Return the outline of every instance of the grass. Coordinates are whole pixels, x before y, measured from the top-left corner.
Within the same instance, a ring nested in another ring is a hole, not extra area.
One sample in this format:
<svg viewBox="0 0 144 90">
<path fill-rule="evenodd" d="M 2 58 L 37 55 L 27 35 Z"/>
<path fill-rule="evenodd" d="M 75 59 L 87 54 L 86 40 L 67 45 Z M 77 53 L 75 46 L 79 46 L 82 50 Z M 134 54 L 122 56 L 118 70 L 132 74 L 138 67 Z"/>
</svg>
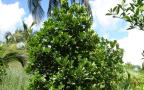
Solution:
<svg viewBox="0 0 144 90">
<path fill-rule="evenodd" d="M 135 71 L 133 67 L 127 67 L 127 70 L 130 74 L 130 80 L 128 80 L 131 88 L 133 89 L 131 90 L 144 90 L 144 70 L 140 69 L 137 71 Z"/>
<path fill-rule="evenodd" d="M 7 70 L 7 75 L 4 76 L 2 80 L 2 83 L 0 85 L 0 90 L 28 90 L 26 89 L 28 85 L 28 76 L 25 72 L 24 69 L 19 62 L 13 61 L 15 62 L 11 62 L 9 65 L 9 68 Z"/>
</svg>

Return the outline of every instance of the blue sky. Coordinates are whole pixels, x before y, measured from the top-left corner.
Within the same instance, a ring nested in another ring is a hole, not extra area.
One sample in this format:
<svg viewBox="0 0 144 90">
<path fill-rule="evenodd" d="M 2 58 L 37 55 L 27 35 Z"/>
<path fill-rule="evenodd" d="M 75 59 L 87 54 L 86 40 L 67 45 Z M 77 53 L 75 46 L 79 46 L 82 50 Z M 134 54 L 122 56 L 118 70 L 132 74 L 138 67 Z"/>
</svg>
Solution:
<svg viewBox="0 0 144 90">
<path fill-rule="evenodd" d="M 25 17 L 29 15 L 28 5 L 27 4 L 27 0 L 3 0 L 1 1 L 5 4 L 12 4 L 18 2 L 19 2 L 19 7 L 24 9 L 25 13 Z M 47 6 L 48 0 L 42 0 L 41 4 L 44 5 L 41 7 L 46 8 Z M 45 10 L 46 10 L 46 9 L 45 8 Z"/>
<path fill-rule="evenodd" d="M 122 38 L 126 36 L 127 36 L 127 32 L 121 31 L 120 31 L 126 24 L 122 20 L 115 24 L 112 24 L 107 27 L 103 27 L 103 25 L 101 25 L 97 19 L 96 15 L 95 17 L 94 15 L 94 25 L 95 23 L 94 28 L 100 36 L 105 36 L 110 39 L 117 39 L 117 40 Z M 29 13 L 28 9 L 27 0 L 2 0 L 2 3 L 5 4 L 13 4 L 17 2 L 19 3 L 19 8 L 23 8 L 25 13 L 22 18 L 28 17 Z M 43 5 L 43 9 L 44 7 L 46 12 L 47 3 L 49 3 L 47 1 L 49 0 L 42 0 L 42 3 L 41 4 Z"/>
<path fill-rule="evenodd" d="M 110 26 L 105 27 L 99 23 L 99 19 L 98 21 L 96 16 L 94 16 L 94 24 L 93 26 L 94 28 L 100 36 L 104 36 L 109 39 L 115 39 L 117 40 L 127 36 L 127 32 L 122 31 L 120 30 L 126 26 L 126 23 L 125 22 L 121 20 L 118 22 L 114 24 L 108 25 Z M 28 17 L 29 13 L 28 9 L 27 0 L 2 0 L 2 3 L 7 4 L 13 4 L 17 2 L 19 3 L 19 8 L 23 8 L 25 13 L 22 17 L 23 18 Z M 47 5 L 48 1 L 47 3 L 48 0 L 42 0 L 41 5 L 42 3 L 43 9 L 44 7 L 46 12 L 47 8 L 46 10 Z M 94 7 L 93 9 L 95 10 Z"/>
<path fill-rule="evenodd" d="M 144 48 L 144 43 L 140 42 L 141 39 L 144 38 L 144 32 L 139 31 L 141 30 L 137 30 L 127 31 L 126 28 L 128 27 L 128 23 L 127 23 L 124 21 L 119 19 L 115 19 L 109 16 L 105 16 L 106 12 L 107 14 L 108 9 L 119 3 L 120 0 L 91 0 L 90 3 L 92 10 L 94 20 L 93 23 L 93 28 L 99 35 L 111 40 L 118 40 L 120 47 L 124 48 L 125 52 L 124 53 L 124 61 L 126 62 L 130 62 L 134 64 L 139 64 L 143 61 L 139 61 L 141 60 L 141 53 Z M 32 22 L 32 18 L 28 10 L 27 0 L 0 0 L 0 40 L 2 40 L 3 34 L 7 31 L 15 32 L 13 31 L 17 29 L 15 28 L 20 28 L 22 20 L 23 20 L 28 24 L 30 24 Z M 43 5 L 43 9 L 44 7 L 46 12 L 47 11 L 46 6 L 47 8 L 48 0 L 42 0 L 41 4 Z M 126 0 L 129 1 L 131 0 Z"/>
</svg>

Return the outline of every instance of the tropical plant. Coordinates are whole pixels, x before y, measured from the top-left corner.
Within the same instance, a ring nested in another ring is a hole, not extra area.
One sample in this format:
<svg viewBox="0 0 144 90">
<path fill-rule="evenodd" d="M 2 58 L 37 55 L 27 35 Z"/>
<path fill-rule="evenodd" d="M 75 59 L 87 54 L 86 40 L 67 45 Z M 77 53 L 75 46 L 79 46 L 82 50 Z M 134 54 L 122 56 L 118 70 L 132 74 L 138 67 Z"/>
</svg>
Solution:
<svg viewBox="0 0 144 90">
<path fill-rule="evenodd" d="M 127 29 L 139 28 L 137 29 L 144 30 L 144 1 L 142 0 L 132 0 L 132 1 L 131 3 L 127 3 L 126 0 L 122 0 L 121 4 L 116 5 L 115 7 L 110 9 L 109 11 L 110 12 L 105 15 L 112 15 L 114 17 L 123 19 L 130 23 L 130 27 Z"/>
<path fill-rule="evenodd" d="M 3 54 L 0 54 L 0 81 L 2 78 L 4 74 L 5 76 L 6 72 L 6 68 L 8 67 L 8 63 L 13 61 L 16 60 L 21 63 L 23 67 L 25 66 L 26 62 L 26 56 L 18 54 L 17 52 L 13 52 L 5 53 L 5 51 L 3 51 Z M 5 49 L 1 49 L 0 51 L 3 50 Z"/>
<path fill-rule="evenodd" d="M 17 61 L 21 63 L 23 67 L 25 66 L 27 61 L 26 62 L 27 58 L 27 48 L 24 47 L 23 50 L 21 47 L 21 49 L 18 47 L 22 45 L 18 45 L 21 43 L 19 42 L 23 42 L 23 44 L 26 44 L 28 40 L 32 34 L 32 32 L 31 34 L 32 30 L 31 28 L 33 24 L 32 24 L 30 28 L 28 28 L 26 24 L 23 21 L 23 26 L 24 30 L 18 30 L 18 28 L 15 32 L 15 33 L 12 34 L 11 32 L 7 32 L 5 35 L 5 37 L 6 41 L 1 44 L 0 47 L 0 66 L 1 64 L 0 69 L 0 80 L 6 73 L 6 68 L 8 67 L 8 63 L 12 62 L 13 61 Z"/>
<path fill-rule="evenodd" d="M 11 32 L 7 32 L 5 35 L 6 43 L 7 45 L 11 45 L 15 44 L 15 45 L 23 47 L 20 49 L 24 48 L 22 49 L 26 49 L 26 46 L 29 39 L 32 35 L 32 28 L 35 23 L 33 22 L 30 26 L 29 28 L 28 26 L 23 20 L 22 25 L 23 23 L 23 28 L 21 29 L 14 30 L 16 31 L 12 34 Z M 19 45 L 20 44 L 22 45 Z"/>
<path fill-rule="evenodd" d="M 86 8 L 77 4 L 73 4 L 73 5 L 69 7 L 67 2 L 63 2 L 65 3 L 61 5 L 61 9 L 55 8 L 51 16 L 47 21 L 45 21 L 43 26 L 40 31 L 35 34 L 29 41 L 29 64 L 27 70 L 27 72 L 32 74 L 31 81 L 29 85 L 29 90 L 85 90 L 90 90 L 94 88 L 99 90 L 118 90 L 116 89 L 121 80 L 122 80 L 123 70 L 122 60 L 123 50 L 119 48 L 117 41 L 109 41 L 103 38 L 98 37 L 94 30 L 91 29 L 91 25 L 92 23 L 91 18 L 87 12 Z"/>
<path fill-rule="evenodd" d="M 28 0 L 28 4 L 29 10 L 31 13 L 36 23 L 39 23 L 44 16 L 44 11 L 42 7 L 41 2 L 43 0 Z M 52 11 L 54 8 L 55 7 L 61 8 L 62 3 L 63 1 L 67 1 L 70 3 L 68 4 L 76 3 L 76 0 L 69 0 L 71 1 L 67 0 L 48 0 L 48 3 L 47 16 L 51 16 L 52 12 Z M 89 0 L 78 0 L 77 4 L 78 2 L 79 4 L 84 5 L 89 9 L 89 13 L 91 14 L 90 5 L 89 4 Z"/>
<path fill-rule="evenodd" d="M 13 36 L 11 32 L 6 32 L 5 35 L 6 43 L 9 44 L 16 43 L 15 37 Z"/>
</svg>

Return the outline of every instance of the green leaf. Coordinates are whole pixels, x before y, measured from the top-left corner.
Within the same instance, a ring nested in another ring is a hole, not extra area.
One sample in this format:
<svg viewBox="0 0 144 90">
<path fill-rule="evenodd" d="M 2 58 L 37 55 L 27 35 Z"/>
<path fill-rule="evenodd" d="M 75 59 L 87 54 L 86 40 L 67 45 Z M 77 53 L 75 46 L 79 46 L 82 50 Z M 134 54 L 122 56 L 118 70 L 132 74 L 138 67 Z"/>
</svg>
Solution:
<svg viewBox="0 0 144 90">
<path fill-rule="evenodd" d="M 139 15 L 139 11 L 140 5 L 136 10 L 134 16 L 138 16 Z"/>
<path fill-rule="evenodd" d="M 113 12 L 116 12 L 114 11 L 118 8 L 117 7 L 116 5 L 113 9 Z"/>
<path fill-rule="evenodd" d="M 120 8 L 121 7 L 117 7 L 116 12 L 116 14 L 119 14 Z"/>
<path fill-rule="evenodd" d="M 112 15 L 111 13 L 108 13 L 106 14 L 107 16 Z"/>
<path fill-rule="evenodd" d="M 130 5 L 132 9 L 133 11 L 135 7 L 134 6 L 131 2 Z"/>
<path fill-rule="evenodd" d="M 126 15 L 126 16 L 123 17 L 124 20 L 129 21 L 130 21 L 130 17 Z"/>
</svg>

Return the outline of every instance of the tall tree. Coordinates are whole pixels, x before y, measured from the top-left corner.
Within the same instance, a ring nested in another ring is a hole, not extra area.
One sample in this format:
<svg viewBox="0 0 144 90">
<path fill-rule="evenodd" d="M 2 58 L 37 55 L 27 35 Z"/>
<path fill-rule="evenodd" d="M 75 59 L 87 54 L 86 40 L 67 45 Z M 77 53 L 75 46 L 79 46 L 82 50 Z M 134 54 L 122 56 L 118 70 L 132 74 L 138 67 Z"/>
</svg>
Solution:
<svg viewBox="0 0 144 90">
<path fill-rule="evenodd" d="M 44 9 L 42 8 L 41 1 L 43 0 L 28 0 L 28 5 L 30 12 L 32 15 L 36 23 L 39 23 L 42 19 L 44 16 Z M 61 7 L 61 3 L 64 1 L 68 1 L 70 6 L 71 4 L 76 2 L 76 0 L 48 0 L 48 3 L 47 16 L 50 16 L 52 12 L 51 12 L 54 8 L 55 7 L 59 7 L 60 8 Z M 85 5 L 88 9 L 88 10 L 91 14 L 90 6 L 88 2 L 90 0 L 78 0 L 78 3 L 82 4 L 80 5 Z"/>
<path fill-rule="evenodd" d="M 77 4 L 74 4 L 69 7 L 67 3 L 61 5 L 61 9 L 56 8 L 53 12 L 51 17 L 46 21 L 44 23 L 43 27 L 30 39 L 29 44 L 29 62 L 27 72 L 33 74 L 31 79 L 28 90 L 123 90 L 121 89 L 117 89 L 117 87 L 121 81 L 123 77 L 122 78 L 123 72 L 123 64 L 122 60 L 123 50 L 119 48 L 119 46 L 116 41 L 109 41 L 105 39 L 99 37 L 91 28 L 92 23 L 91 18 L 87 12 L 86 8 Z"/>
</svg>

